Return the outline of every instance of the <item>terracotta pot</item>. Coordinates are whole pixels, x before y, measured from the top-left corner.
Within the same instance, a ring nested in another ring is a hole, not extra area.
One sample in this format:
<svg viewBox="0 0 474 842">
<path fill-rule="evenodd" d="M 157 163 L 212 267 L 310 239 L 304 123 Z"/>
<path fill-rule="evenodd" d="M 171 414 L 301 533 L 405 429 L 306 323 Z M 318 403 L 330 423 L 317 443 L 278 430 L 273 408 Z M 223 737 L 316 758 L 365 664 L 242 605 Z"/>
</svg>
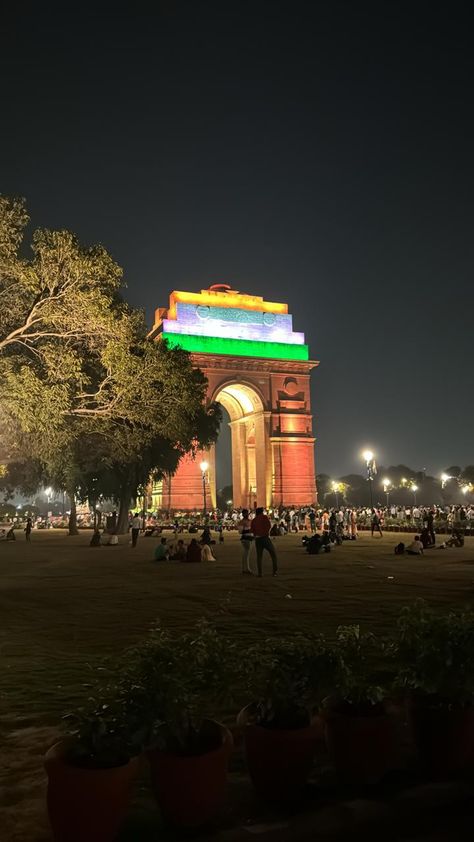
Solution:
<svg viewBox="0 0 474 842">
<path fill-rule="evenodd" d="M 233 748 L 232 734 L 226 728 L 218 723 L 213 723 L 219 729 L 221 736 L 221 744 L 215 749 L 202 755 L 184 756 L 153 749 L 147 753 L 150 765 L 153 790 L 164 819 L 175 826 L 192 828 L 204 825 L 213 819 L 224 801 L 227 781 L 228 762 Z"/>
<path fill-rule="evenodd" d="M 65 757 L 67 742 L 61 741 L 48 750 L 45 757 L 45 766 L 48 778 L 47 795 L 47 807 L 54 840 L 58 842 L 113 842 L 128 811 L 133 783 L 138 771 L 138 757 L 121 766 L 101 769 L 79 767 L 68 763 Z"/>
<path fill-rule="evenodd" d="M 338 777 L 342 783 L 349 784 L 373 785 L 379 782 L 385 774 L 396 766 L 397 726 L 394 717 L 385 713 L 371 716 L 351 715 L 336 711 L 327 711 L 324 716 L 327 747 Z"/>
<path fill-rule="evenodd" d="M 421 763 L 427 773 L 436 777 L 448 776 L 462 771 L 474 765 L 474 708 L 470 706 L 453 705 L 453 706 L 432 704 L 422 697 L 414 697 L 411 706 L 411 719 L 414 739 Z"/>
<path fill-rule="evenodd" d="M 244 744 L 248 770 L 253 784 L 257 792 L 267 801 L 292 801 L 301 794 L 313 766 L 314 758 L 322 738 L 322 730 L 319 718 L 317 718 L 307 727 L 288 729 L 267 728 L 248 721 L 248 707 L 239 714 L 238 722 L 242 724 L 247 720 L 244 730 Z"/>
</svg>

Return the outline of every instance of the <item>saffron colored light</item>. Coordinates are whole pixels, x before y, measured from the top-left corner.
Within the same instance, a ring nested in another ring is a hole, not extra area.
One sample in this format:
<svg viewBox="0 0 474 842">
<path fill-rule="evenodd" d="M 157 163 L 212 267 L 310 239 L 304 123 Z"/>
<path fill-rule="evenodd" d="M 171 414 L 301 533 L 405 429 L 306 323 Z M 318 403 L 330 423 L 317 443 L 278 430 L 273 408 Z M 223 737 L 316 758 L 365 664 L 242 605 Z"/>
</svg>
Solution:
<svg viewBox="0 0 474 842">
<path fill-rule="evenodd" d="M 236 292 L 221 292 L 209 290 L 201 290 L 201 293 L 193 293 L 182 291 L 173 291 L 170 296 L 170 304 L 168 314 L 169 319 L 176 319 L 176 303 L 180 302 L 206 306 L 214 306 L 228 308 L 239 308 L 247 310 L 253 310 L 271 313 L 288 314 L 288 305 L 283 303 L 271 302 L 264 301 L 262 297 L 244 294 L 240 294 Z"/>
<path fill-rule="evenodd" d="M 160 336 L 168 341 L 169 347 L 179 347 L 191 353 L 223 354 L 231 356 L 239 356 L 259 358 L 294 360 L 302 360 L 307 361 L 309 357 L 309 350 L 307 344 L 293 345 L 285 343 L 267 342 L 203 336 L 195 336 L 183 334 L 172 334 L 165 332 Z"/>
</svg>

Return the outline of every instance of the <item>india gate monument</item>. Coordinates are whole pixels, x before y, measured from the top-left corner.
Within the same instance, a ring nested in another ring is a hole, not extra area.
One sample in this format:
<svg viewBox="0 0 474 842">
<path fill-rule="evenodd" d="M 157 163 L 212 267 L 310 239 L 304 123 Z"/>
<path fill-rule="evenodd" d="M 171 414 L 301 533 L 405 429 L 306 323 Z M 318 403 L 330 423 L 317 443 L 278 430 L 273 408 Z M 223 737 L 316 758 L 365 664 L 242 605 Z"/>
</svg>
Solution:
<svg viewBox="0 0 474 842">
<path fill-rule="evenodd" d="M 220 402 L 230 416 L 232 460 L 233 505 L 237 507 L 304 506 L 313 504 L 317 501 L 310 392 L 310 372 L 319 362 L 309 360 L 309 350 L 302 333 L 294 331 L 287 304 L 265 301 L 259 296 L 240 293 L 223 283 L 197 293 L 174 291 L 170 294 L 169 307 L 156 310 L 152 336 L 158 341 L 166 340 L 171 347 L 181 347 L 191 353 L 193 364 L 202 370 L 208 381 L 208 400 Z M 172 510 L 201 510 L 203 502 L 203 477 L 200 465 L 203 459 L 208 463 L 205 480 L 210 508 L 216 508 L 215 445 L 208 452 L 183 458 L 176 473 L 154 487 L 154 507 Z"/>
</svg>

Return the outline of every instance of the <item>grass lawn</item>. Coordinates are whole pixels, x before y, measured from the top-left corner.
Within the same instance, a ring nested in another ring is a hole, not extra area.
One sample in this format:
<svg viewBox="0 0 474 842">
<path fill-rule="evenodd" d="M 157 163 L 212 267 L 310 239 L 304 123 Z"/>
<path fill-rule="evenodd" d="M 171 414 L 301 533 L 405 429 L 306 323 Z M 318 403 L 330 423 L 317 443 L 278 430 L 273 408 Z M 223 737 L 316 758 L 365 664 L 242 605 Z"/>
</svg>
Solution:
<svg viewBox="0 0 474 842">
<path fill-rule="evenodd" d="M 263 580 L 240 576 L 240 544 L 233 534 L 215 548 L 218 562 L 198 565 L 167 563 L 155 564 L 150 561 L 158 538 L 140 538 L 137 549 L 130 548 L 126 536 L 119 547 L 89 548 L 90 532 L 70 538 L 60 531 L 34 532 L 29 546 L 19 532 L 15 544 L 0 543 L 0 641 L 2 657 L 0 675 L 0 717 L 3 769 L 0 775 L 0 820 L 10 842 L 48 839 L 42 806 L 43 792 L 42 753 L 53 738 L 61 714 L 80 702 L 88 693 L 87 686 L 101 661 L 142 638 L 151 624 L 158 619 L 169 628 L 188 629 L 203 615 L 243 642 L 267 635 L 315 629 L 332 635 L 338 624 L 358 623 L 375 631 L 389 631 L 401 606 L 420 596 L 435 604 L 460 606 L 474 599 L 474 538 L 467 538 L 464 549 L 431 550 L 423 558 L 394 556 L 393 547 L 399 540 L 409 541 L 414 537 L 387 533 L 382 540 L 363 533 L 357 542 L 348 542 L 328 554 L 310 557 L 302 549 L 300 535 L 275 539 L 281 568 L 278 577 L 272 579 L 270 561 L 266 561 Z"/>
</svg>

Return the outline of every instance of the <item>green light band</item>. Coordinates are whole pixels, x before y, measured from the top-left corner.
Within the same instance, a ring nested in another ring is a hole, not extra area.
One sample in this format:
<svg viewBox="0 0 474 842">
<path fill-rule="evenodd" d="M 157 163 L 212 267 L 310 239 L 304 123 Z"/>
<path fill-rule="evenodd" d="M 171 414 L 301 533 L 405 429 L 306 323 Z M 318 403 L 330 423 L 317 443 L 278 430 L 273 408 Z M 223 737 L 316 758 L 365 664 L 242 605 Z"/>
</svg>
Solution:
<svg viewBox="0 0 474 842">
<path fill-rule="evenodd" d="M 170 347 L 179 347 L 189 352 L 194 353 L 222 354 L 226 355 L 276 359 L 297 360 L 309 360 L 308 344 L 297 345 L 282 343 L 201 336 L 185 334 L 174 334 L 163 332 L 160 336 L 168 341 Z"/>
</svg>

